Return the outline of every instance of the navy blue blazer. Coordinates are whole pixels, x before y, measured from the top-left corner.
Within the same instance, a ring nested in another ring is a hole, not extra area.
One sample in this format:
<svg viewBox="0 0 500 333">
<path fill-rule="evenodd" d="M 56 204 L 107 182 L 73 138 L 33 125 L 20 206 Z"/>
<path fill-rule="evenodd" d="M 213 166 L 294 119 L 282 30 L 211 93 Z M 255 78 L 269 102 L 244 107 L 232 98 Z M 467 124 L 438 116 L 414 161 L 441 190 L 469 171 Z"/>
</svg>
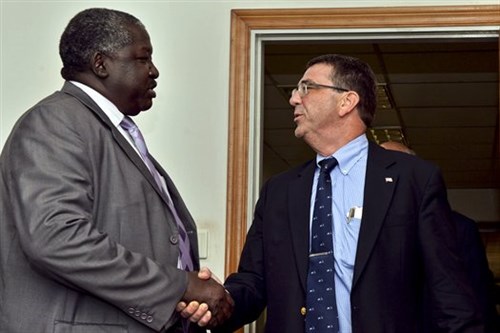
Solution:
<svg viewBox="0 0 500 333">
<path fill-rule="evenodd" d="M 433 309 L 437 325 L 447 332 L 482 332 L 482 323 L 474 297 L 467 282 L 462 264 L 458 257 L 455 226 L 451 221 L 451 213 L 442 176 L 437 167 L 415 156 L 383 149 L 370 142 L 368 153 L 363 212 L 357 250 L 351 295 L 352 333 L 416 333 L 422 330 L 422 306 L 424 285 L 430 286 Z M 263 187 L 255 209 L 254 220 L 248 233 L 237 273 L 231 274 L 224 283 L 236 302 L 235 311 L 229 322 L 217 332 L 228 332 L 255 320 L 267 306 L 266 332 L 303 333 L 304 329 L 305 294 L 308 258 L 310 199 L 315 165 L 313 160 L 272 178 Z"/>
</svg>

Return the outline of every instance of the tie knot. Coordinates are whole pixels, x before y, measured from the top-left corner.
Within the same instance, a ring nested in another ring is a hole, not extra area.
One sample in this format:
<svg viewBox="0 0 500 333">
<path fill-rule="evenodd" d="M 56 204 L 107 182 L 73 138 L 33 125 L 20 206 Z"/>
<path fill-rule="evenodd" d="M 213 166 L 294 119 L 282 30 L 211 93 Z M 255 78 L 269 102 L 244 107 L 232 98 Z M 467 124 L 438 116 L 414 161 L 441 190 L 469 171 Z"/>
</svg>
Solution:
<svg viewBox="0 0 500 333">
<path fill-rule="evenodd" d="M 125 116 L 119 125 L 123 128 L 128 131 L 137 129 L 137 126 L 130 117 L 126 116 Z"/>
<path fill-rule="evenodd" d="M 320 172 L 328 172 L 328 173 L 338 164 L 337 160 L 333 157 L 322 160 L 322 161 L 319 162 L 320 168 Z"/>
</svg>

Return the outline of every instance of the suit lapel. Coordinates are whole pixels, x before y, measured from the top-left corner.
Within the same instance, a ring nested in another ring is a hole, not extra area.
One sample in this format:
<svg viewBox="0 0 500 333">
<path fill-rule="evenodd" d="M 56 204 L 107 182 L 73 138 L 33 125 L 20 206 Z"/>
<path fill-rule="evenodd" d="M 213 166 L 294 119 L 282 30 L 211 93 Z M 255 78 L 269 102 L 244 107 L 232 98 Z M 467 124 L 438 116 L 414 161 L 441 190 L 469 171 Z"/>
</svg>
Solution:
<svg viewBox="0 0 500 333">
<path fill-rule="evenodd" d="M 367 165 L 363 209 L 363 214 L 358 242 L 353 281 L 352 287 L 353 289 L 363 272 L 377 239 L 396 187 L 398 179 L 398 175 L 393 168 L 388 168 L 396 162 L 382 157 L 384 149 L 377 146 L 376 144 L 370 143 L 369 147 Z"/>
<path fill-rule="evenodd" d="M 119 131 L 119 130 L 111 124 L 111 131 L 113 136 L 120 147 L 124 150 L 126 154 L 133 163 L 139 170 L 147 180 L 151 184 L 155 190 L 161 197 L 164 202 L 167 203 L 167 198 L 163 192 L 159 187 L 150 171 L 142 159 L 128 142 Z"/>
<path fill-rule="evenodd" d="M 288 204 L 290 229 L 292 237 L 292 244 L 300 281 L 303 289 L 306 290 L 306 284 L 308 265 L 309 241 L 310 204 L 314 172 L 316 165 L 312 160 L 298 173 L 296 178 L 291 181 L 288 188 Z"/>
</svg>

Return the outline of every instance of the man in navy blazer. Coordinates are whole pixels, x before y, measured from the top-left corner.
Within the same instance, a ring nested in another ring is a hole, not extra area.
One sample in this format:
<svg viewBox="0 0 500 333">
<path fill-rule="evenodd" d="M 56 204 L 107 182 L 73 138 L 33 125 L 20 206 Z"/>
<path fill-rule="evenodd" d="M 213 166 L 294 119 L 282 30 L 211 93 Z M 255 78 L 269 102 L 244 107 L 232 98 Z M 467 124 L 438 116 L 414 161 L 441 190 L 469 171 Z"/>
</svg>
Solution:
<svg viewBox="0 0 500 333">
<path fill-rule="evenodd" d="M 229 332 L 255 320 L 267 307 L 265 331 L 293 333 L 314 332 L 304 326 L 309 310 L 306 306 L 308 263 L 313 202 L 319 161 L 333 155 L 339 164 L 330 173 L 332 181 L 334 280 L 340 333 L 421 333 L 423 291 L 425 286 L 429 287 L 432 300 L 432 312 L 440 332 L 483 332 L 482 318 L 458 256 L 455 230 L 442 177 L 437 167 L 414 156 L 386 150 L 367 140 L 365 133 L 372 121 L 376 106 L 376 79 L 369 66 L 355 58 L 339 55 L 324 55 L 311 60 L 289 102 L 294 107 L 295 136 L 303 139 L 317 154 L 316 159 L 273 177 L 263 186 L 241 257 L 238 271 L 227 278 L 224 284 L 235 301 L 235 310 L 229 321 L 215 332 Z M 194 312 L 184 309 L 183 316 L 189 316 Z"/>
</svg>

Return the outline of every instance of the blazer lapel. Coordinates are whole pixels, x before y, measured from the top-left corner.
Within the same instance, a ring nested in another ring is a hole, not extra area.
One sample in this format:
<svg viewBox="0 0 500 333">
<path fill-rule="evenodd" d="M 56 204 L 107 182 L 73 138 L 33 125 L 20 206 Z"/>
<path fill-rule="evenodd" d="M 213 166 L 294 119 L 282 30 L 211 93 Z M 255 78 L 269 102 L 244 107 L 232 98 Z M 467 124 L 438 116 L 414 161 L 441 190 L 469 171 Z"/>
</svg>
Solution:
<svg viewBox="0 0 500 333">
<path fill-rule="evenodd" d="M 308 265 L 309 241 L 310 202 L 311 198 L 312 187 L 314 172 L 316 167 L 314 160 L 310 162 L 298 173 L 296 178 L 290 182 L 288 190 L 288 204 L 290 229 L 292 237 L 292 244 L 300 281 L 304 292 L 306 289 L 306 284 Z"/>
<path fill-rule="evenodd" d="M 398 179 L 398 173 L 388 168 L 396 162 L 382 158 L 384 149 L 371 142 L 369 146 L 364 195 L 363 214 L 358 242 L 353 281 L 352 288 L 354 288 L 362 273 L 369 259 L 370 254 L 375 244 L 395 190 Z"/>
</svg>

